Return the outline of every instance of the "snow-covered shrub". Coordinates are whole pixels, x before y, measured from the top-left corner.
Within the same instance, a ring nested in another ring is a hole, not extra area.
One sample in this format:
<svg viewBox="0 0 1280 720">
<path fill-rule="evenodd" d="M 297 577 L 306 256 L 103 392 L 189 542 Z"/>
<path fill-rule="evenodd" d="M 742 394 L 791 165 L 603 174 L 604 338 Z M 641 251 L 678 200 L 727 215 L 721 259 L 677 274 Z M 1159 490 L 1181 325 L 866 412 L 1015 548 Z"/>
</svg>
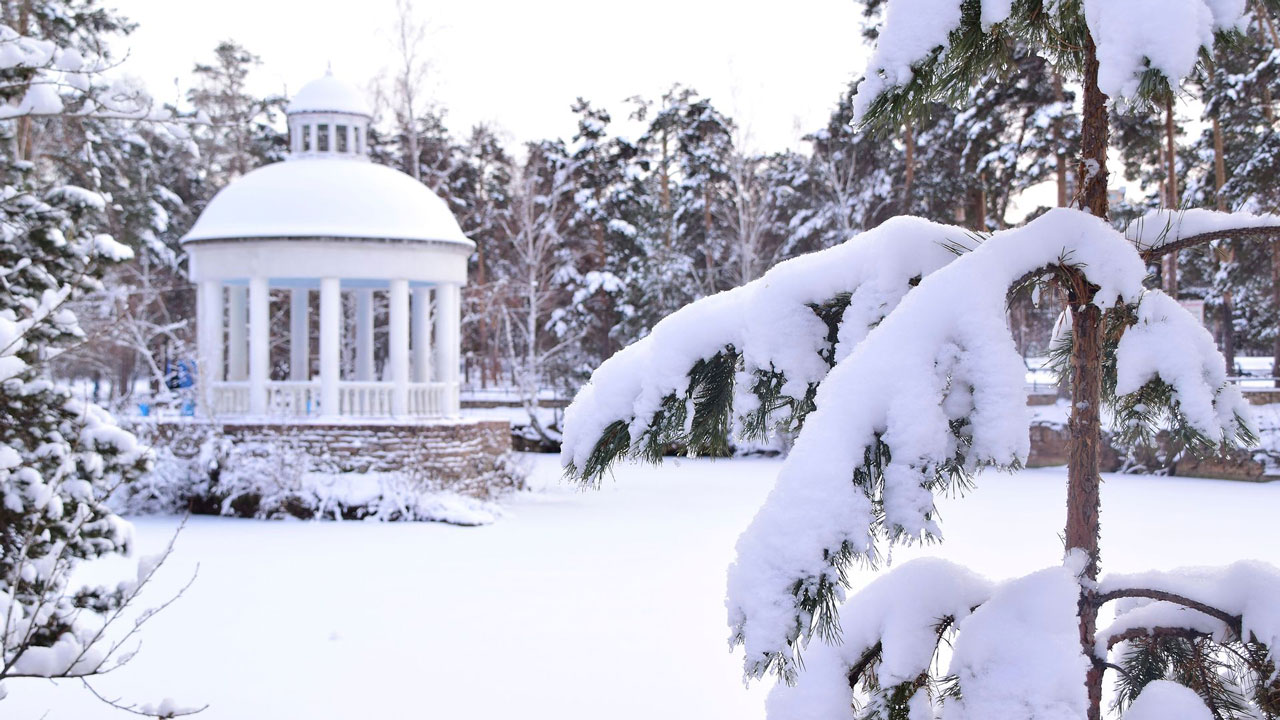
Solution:
<svg viewBox="0 0 1280 720">
<path fill-rule="evenodd" d="M 466 525 L 489 524 L 503 515 L 494 502 L 506 494 L 523 488 L 527 470 L 513 452 L 497 457 L 479 456 L 470 460 L 468 466 L 445 477 L 425 463 L 409 462 L 407 470 L 392 472 L 351 472 L 311 455 L 301 440 L 284 433 L 270 440 L 238 441 L 210 432 L 206 426 L 192 425 L 158 438 L 155 471 L 118 494 L 115 500 L 123 513 L 195 513 L 266 519 L 281 518 L 364 519 L 395 521 L 438 521 Z"/>
</svg>

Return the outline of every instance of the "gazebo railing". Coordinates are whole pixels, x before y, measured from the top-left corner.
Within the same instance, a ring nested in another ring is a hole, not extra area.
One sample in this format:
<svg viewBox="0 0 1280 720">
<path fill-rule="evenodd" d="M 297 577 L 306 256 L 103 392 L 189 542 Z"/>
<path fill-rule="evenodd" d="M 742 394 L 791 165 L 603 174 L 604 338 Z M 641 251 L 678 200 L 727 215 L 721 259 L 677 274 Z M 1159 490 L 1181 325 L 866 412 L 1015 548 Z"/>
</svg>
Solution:
<svg viewBox="0 0 1280 720">
<path fill-rule="evenodd" d="M 272 416 L 303 417 L 320 414 L 320 386 L 319 382 L 299 381 L 273 381 L 267 383 L 267 412 Z"/>
<path fill-rule="evenodd" d="M 321 399 L 321 384 L 317 381 L 271 381 L 266 384 L 266 409 L 268 417 L 299 418 L 326 416 Z M 346 417 L 395 417 L 394 383 L 373 381 L 340 381 L 338 385 L 338 415 Z M 458 387 L 450 382 L 409 383 L 403 417 L 444 417 L 458 406 Z M 252 415 L 251 384 L 245 381 L 214 382 L 209 398 L 212 406 L 208 410 L 214 416 Z"/>
<path fill-rule="evenodd" d="M 215 414 L 243 415 L 250 413 L 250 386 L 248 382 L 238 382 L 231 381 L 214 383 L 210 398 Z"/>
<path fill-rule="evenodd" d="M 457 407 L 456 397 L 458 388 L 447 383 L 415 383 L 410 385 L 408 400 L 408 411 L 409 415 L 430 416 L 444 416 L 447 412 L 447 408 Z"/>
<path fill-rule="evenodd" d="M 391 383 L 367 381 L 363 382 L 353 381 L 344 381 L 339 383 L 339 415 L 346 416 L 369 417 L 374 416 L 391 416 L 393 412 L 393 387 Z"/>
</svg>

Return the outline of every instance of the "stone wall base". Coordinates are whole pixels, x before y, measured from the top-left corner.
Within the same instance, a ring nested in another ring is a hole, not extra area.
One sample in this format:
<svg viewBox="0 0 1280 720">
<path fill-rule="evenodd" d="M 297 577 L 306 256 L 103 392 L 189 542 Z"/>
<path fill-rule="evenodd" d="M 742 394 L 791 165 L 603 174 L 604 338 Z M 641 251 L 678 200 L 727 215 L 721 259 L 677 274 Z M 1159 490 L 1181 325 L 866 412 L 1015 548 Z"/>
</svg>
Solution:
<svg viewBox="0 0 1280 720">
<path fill-rule="evenodd" d="M 165 445 L 178 457 L 195 457 L 207 440 L 218 436 L 234 446 L 259 445 L 287 447 L 310 464 L 305 471 L 328 472 L 410 472 L 429 474 L 443 480 L 465 479 L 512 449 L 510 425 L 504 420 L 450 420 L 402 422 L 319 422 L 267 423 L 188 420 L 162 420 L 140 423 L 135 429 L 141 437 L 157 445 Z"/>
</svg>

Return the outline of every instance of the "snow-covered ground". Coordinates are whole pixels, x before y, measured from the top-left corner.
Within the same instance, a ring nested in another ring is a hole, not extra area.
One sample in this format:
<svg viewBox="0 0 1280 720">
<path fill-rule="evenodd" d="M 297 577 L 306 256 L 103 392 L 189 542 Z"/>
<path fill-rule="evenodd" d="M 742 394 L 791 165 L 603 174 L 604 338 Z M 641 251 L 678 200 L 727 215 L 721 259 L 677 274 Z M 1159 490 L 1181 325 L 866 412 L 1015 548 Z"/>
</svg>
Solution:
<svg viewBox="0 0 1280 720">
<path fill-rule="evenodd" d="M 144 629 L 142 650 L 133 663 L 97 683 L 105 695 L 152 703 L 170 695 L 185 705 L 209 703 L 204 720 L 399 718 L 650 719 L 762 718 L 764 685 L 742 689 L 740 657 L 727 653 L 724 609 L 725 571 L 736 538 L 763 500 L 781 463 L 770 459 L 669 462 L 659 469 L 625 466 L 597 492 L 561 486 L 554 456 L 532 456 L 533 481 L 540 489 L 511 500 L 509 517 L 483 529 L 430 524 L 257 521 L 202 517 L 191 519 L 150 598 L 158 602 L 199 568 L 199 577 L 186 595 Z M 1280 483 L 1263 485 L 1183 478 L 1108 476 L 1104 491 L 1103 560 L 1105 570 L 1130 571 L 1254 558 L 1280 563 L 1273 513 L 1280 504 Z M 958 560 L 999 579 L 1058 562 L 1065 497 L 1062 469 L 983 475 L 974 494 L 942 505 L 945 545 L 897 552 L 895 561 L 927 552 Z M 16 681 L 0 705 L 3 718 L 65 720 L 121 717 L 71 682 Z M 163 546 L 177 519 L 135 519 L 144 554 Z"/>
</svg>

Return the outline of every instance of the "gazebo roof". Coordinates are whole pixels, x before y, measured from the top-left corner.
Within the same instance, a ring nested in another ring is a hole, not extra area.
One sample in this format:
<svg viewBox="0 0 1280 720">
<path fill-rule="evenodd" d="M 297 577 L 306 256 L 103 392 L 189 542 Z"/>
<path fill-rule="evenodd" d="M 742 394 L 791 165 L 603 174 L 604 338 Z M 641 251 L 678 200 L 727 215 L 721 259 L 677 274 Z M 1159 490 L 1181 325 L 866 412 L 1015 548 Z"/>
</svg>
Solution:
<svg viewBox="0 0 1280 720">
<path fill-rule="evenodd" d="M 370 116 L 371 112 L 365 99 L 357 89 L 328 73 L 304 85 L 291 99 L 285 111 L 289 114 L 304 112 L 332 112 L 347 113 Z"/>
<path fill-rule="evenodd" d="M 343 238 L 447 242 L 474 247 L 473 242 L 465 237 L 447 204 L 430 189 L 396 170 L 360 159 L 325 158 L 282 161 L 256 169 L 229 184 L 214 197 L 183 241 L 276 238 Z"/>
</svg>

